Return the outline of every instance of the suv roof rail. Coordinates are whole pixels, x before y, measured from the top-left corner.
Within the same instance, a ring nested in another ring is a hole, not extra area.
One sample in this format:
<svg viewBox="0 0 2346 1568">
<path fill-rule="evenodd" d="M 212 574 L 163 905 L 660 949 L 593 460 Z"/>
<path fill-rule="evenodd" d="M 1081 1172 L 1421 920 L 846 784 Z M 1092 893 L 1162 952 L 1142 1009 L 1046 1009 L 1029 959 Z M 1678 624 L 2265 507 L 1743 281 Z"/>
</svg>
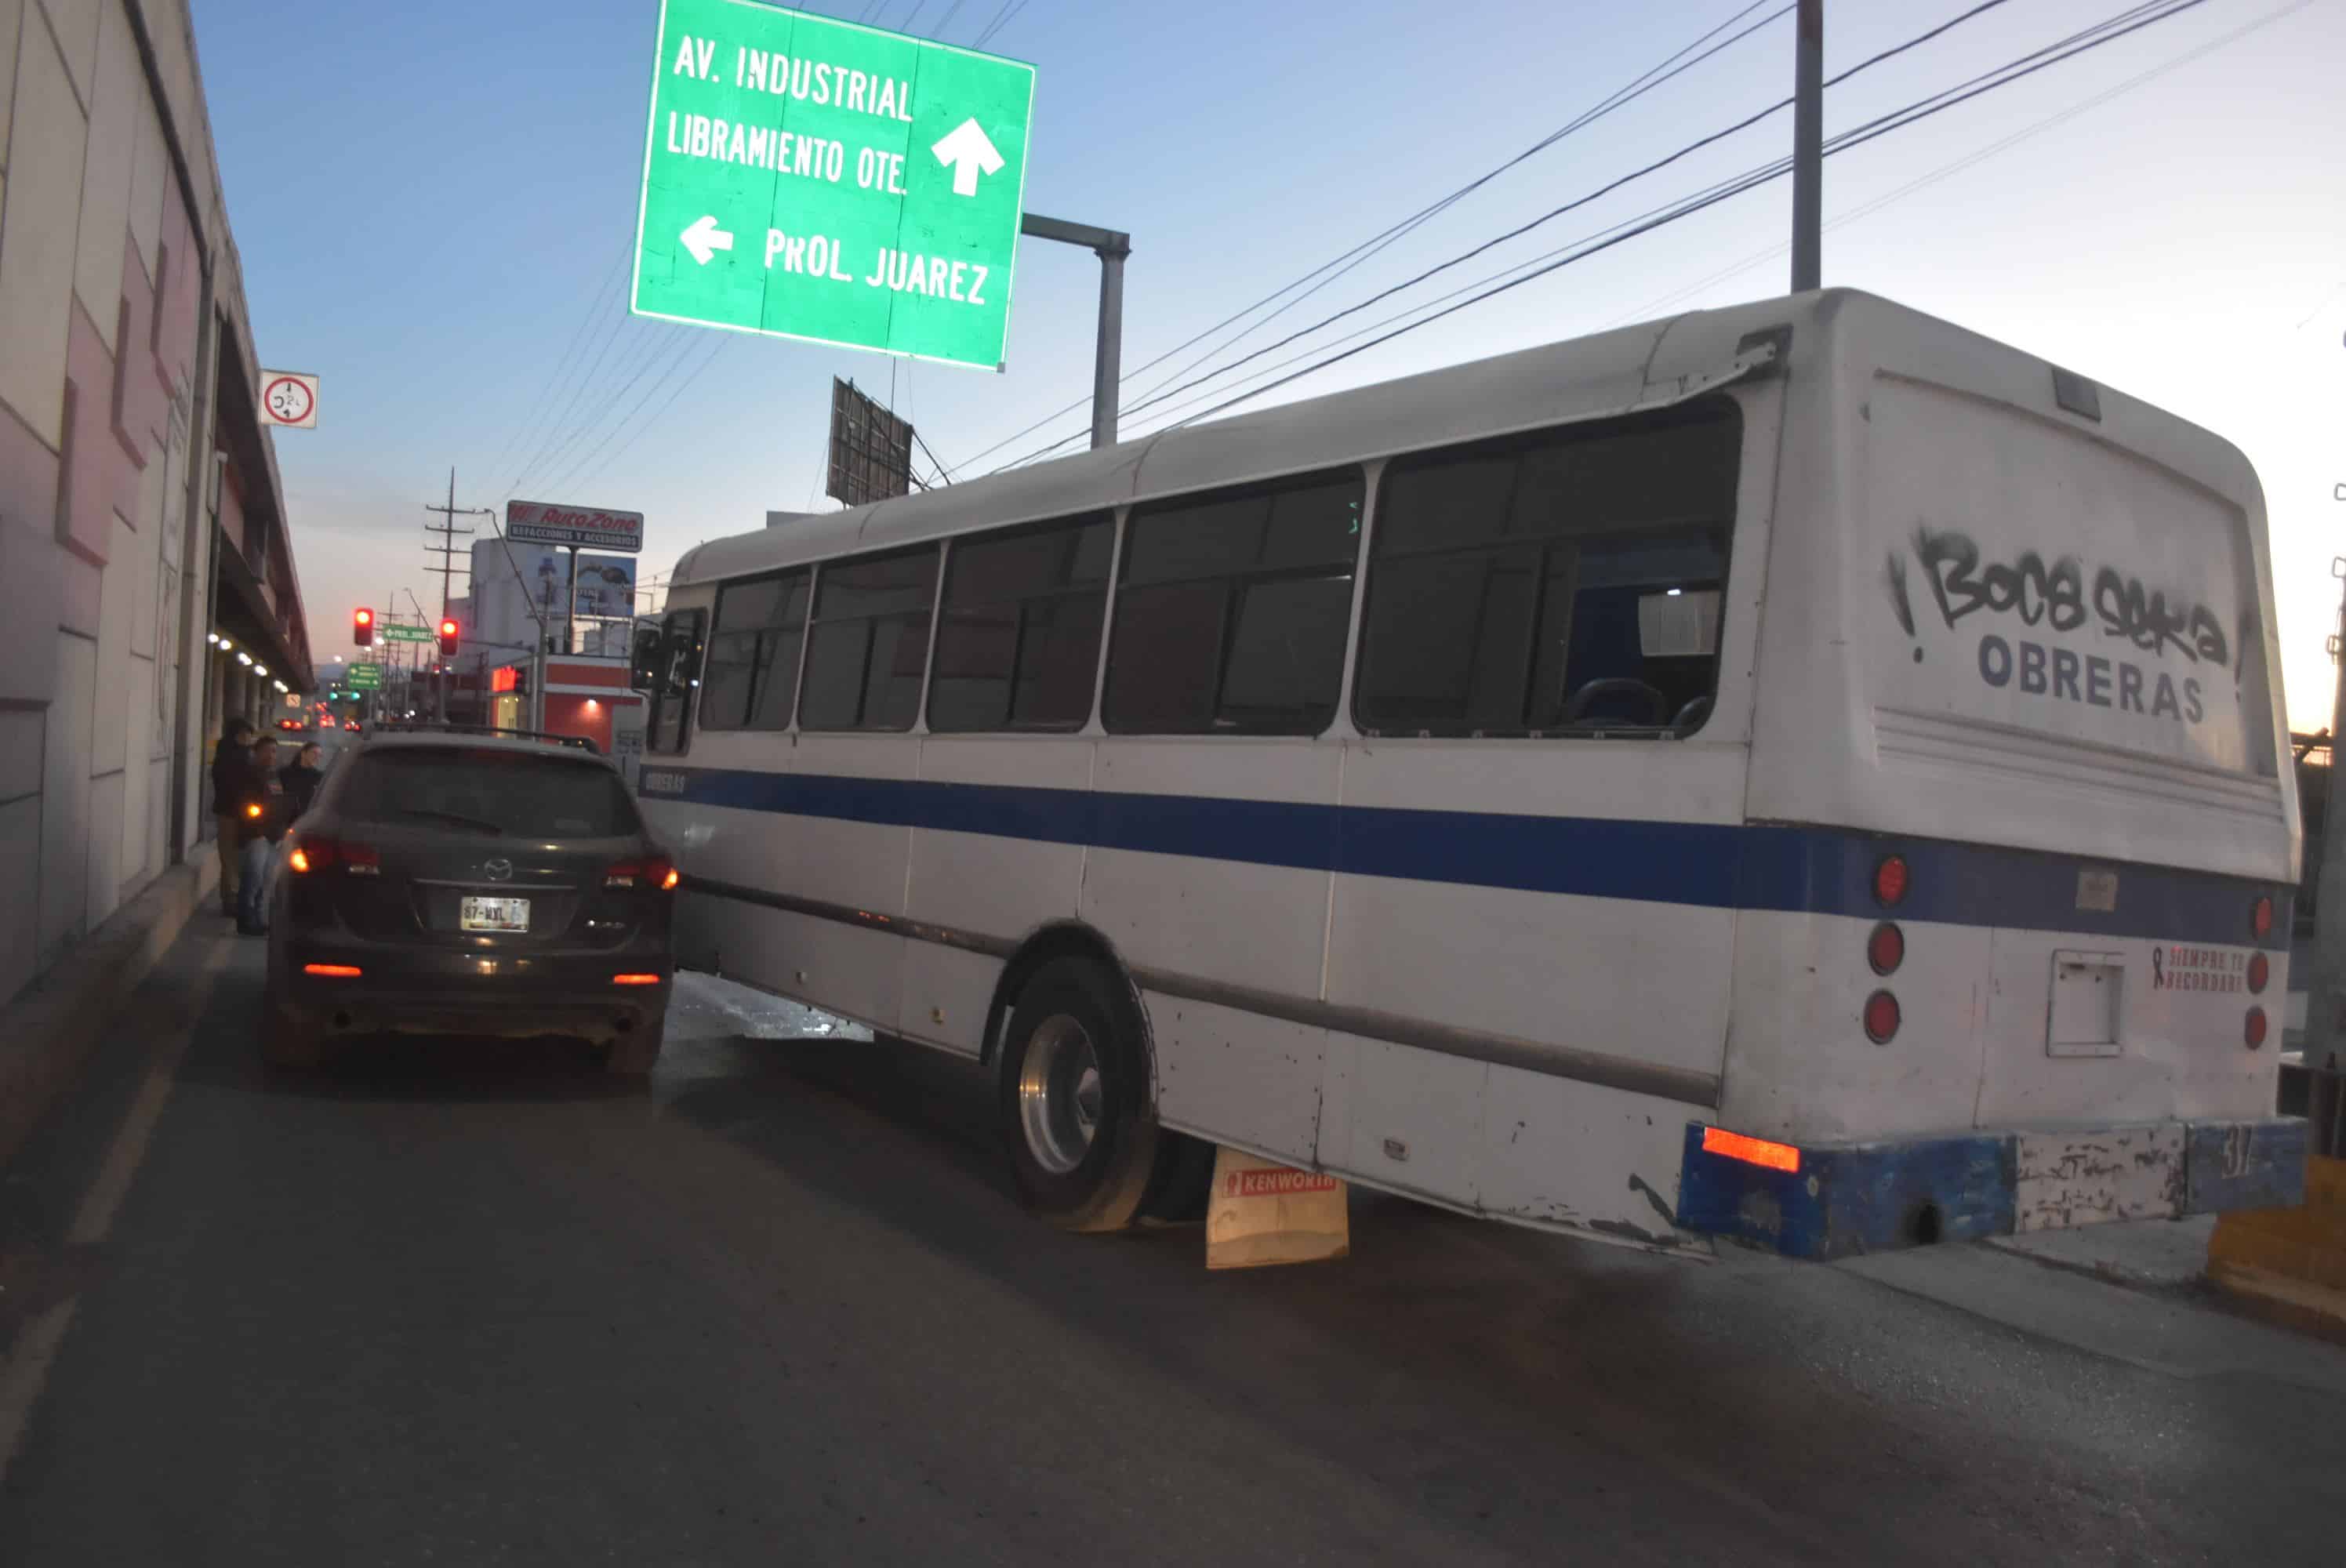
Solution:
<svg viewBox="0 0 2346 1568">
<path fill-rule="evenodd" d="M 428 733 L 504 738 L 539 740 L 583 750 L 591 755 L 601 756 L 600 748 L 589 738 L 584 737 L 511 728 L 427 720 L 378 721 L 368 726 L 369 734 Z"/>
</svg>

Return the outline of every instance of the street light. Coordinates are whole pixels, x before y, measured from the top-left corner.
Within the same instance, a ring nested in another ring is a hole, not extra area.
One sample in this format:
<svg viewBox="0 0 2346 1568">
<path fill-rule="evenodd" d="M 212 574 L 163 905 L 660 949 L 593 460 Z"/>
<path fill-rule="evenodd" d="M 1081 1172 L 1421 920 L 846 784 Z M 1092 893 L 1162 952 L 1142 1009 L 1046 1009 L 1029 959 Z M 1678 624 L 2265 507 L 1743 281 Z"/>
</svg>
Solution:
<svg viewBox="0 0 2346 1568">
<path fill-rule="evenodd" d="M 254 663 L 250 655 L 240 650 L 236 656 L 240 664 L 249 667 Z"/>
</svg>

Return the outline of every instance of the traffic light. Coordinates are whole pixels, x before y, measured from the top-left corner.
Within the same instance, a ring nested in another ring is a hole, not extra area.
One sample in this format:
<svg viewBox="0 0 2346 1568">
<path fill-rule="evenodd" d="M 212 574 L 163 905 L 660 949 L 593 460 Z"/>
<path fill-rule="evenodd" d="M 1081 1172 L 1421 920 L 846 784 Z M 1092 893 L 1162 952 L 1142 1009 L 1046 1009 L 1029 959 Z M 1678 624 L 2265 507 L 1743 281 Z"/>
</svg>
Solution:
<svg viewBox="0 0 2346 1568">
<path fill-rule="evenodd" d="M 457 622 L 453 619 L 443 619 L 438 626 L 438 645 L 443 658 L 453 658 L 459 650 L 460 629 Z"/>
<path fill-rule="evenodd" d="M 372 647 L 374 636 L 374 616 L 370 608 L 359 607 L 353 613 L 353 625 L 352 638 L 355 645 L 362 647 Z"/>
</svg>

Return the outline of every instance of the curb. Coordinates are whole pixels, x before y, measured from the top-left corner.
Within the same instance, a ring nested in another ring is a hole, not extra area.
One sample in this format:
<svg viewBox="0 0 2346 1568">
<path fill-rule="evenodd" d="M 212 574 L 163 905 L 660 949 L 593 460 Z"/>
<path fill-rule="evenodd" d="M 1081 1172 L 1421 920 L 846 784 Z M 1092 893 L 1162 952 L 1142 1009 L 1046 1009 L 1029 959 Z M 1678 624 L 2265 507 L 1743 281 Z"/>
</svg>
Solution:
<svg viewBox="0 0 2346 1568">
<path fill-rule="evenodd" d="M 2304 1202 L 2295 1208 L 2241 1211 L 2224 1216 L 2210 1244 L 2209 1278 L 2242 1308 L 2309 1333 L 2346 1343 L 2346 1159 L 2316 1156 L 2309 1158 Z"/>
<path fill-rule="evenodd" d="M 53 1105 L 75 1084 L 105 1030 L 218 882 L 218 860 L 207 843 L 187 862 L 168 870 L 72 948 L 0 1012 L 0 1169 L 11 1163 L 25 1139 Z"/>
</svg>

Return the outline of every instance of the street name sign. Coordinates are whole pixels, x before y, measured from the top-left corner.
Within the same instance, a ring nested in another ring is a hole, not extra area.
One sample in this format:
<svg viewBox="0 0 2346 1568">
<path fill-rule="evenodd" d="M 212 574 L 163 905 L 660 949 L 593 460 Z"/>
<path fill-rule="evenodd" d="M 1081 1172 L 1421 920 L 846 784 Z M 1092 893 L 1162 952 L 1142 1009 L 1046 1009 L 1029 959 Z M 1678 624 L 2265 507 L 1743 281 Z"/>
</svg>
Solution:
<svg viewBox="0 0 2346 1568">
<path fill-rule="evenodd" d="M 749 0 L 664 0 L 652 87 L 630 307 L 638 315 L 994 369 L 1004 361 L 1035 71 L 1024 63 Z"/>
<path fill-rule="evenodd" d="M 370 663 L 352 664 L 347 672 L 349 685 L 352 690 L 364 690 L 380 689 L 382 683 L 382 667 Z"/>
<path fill-rule="evenodd" d="M 506 504 L 505 534 L 511 542 L 589 547 L 611 553 L 636 554 L 642 550 L 644 514 L 542 502 L 511 501 Z"/>
<path fill-rule="evenodd" d="M 382 640 L 391 643 L 431 643 L 436 641 L 436 633 L 430 628 L 386 624 L 378 627 L 378 635 Z"/>
</svg>

